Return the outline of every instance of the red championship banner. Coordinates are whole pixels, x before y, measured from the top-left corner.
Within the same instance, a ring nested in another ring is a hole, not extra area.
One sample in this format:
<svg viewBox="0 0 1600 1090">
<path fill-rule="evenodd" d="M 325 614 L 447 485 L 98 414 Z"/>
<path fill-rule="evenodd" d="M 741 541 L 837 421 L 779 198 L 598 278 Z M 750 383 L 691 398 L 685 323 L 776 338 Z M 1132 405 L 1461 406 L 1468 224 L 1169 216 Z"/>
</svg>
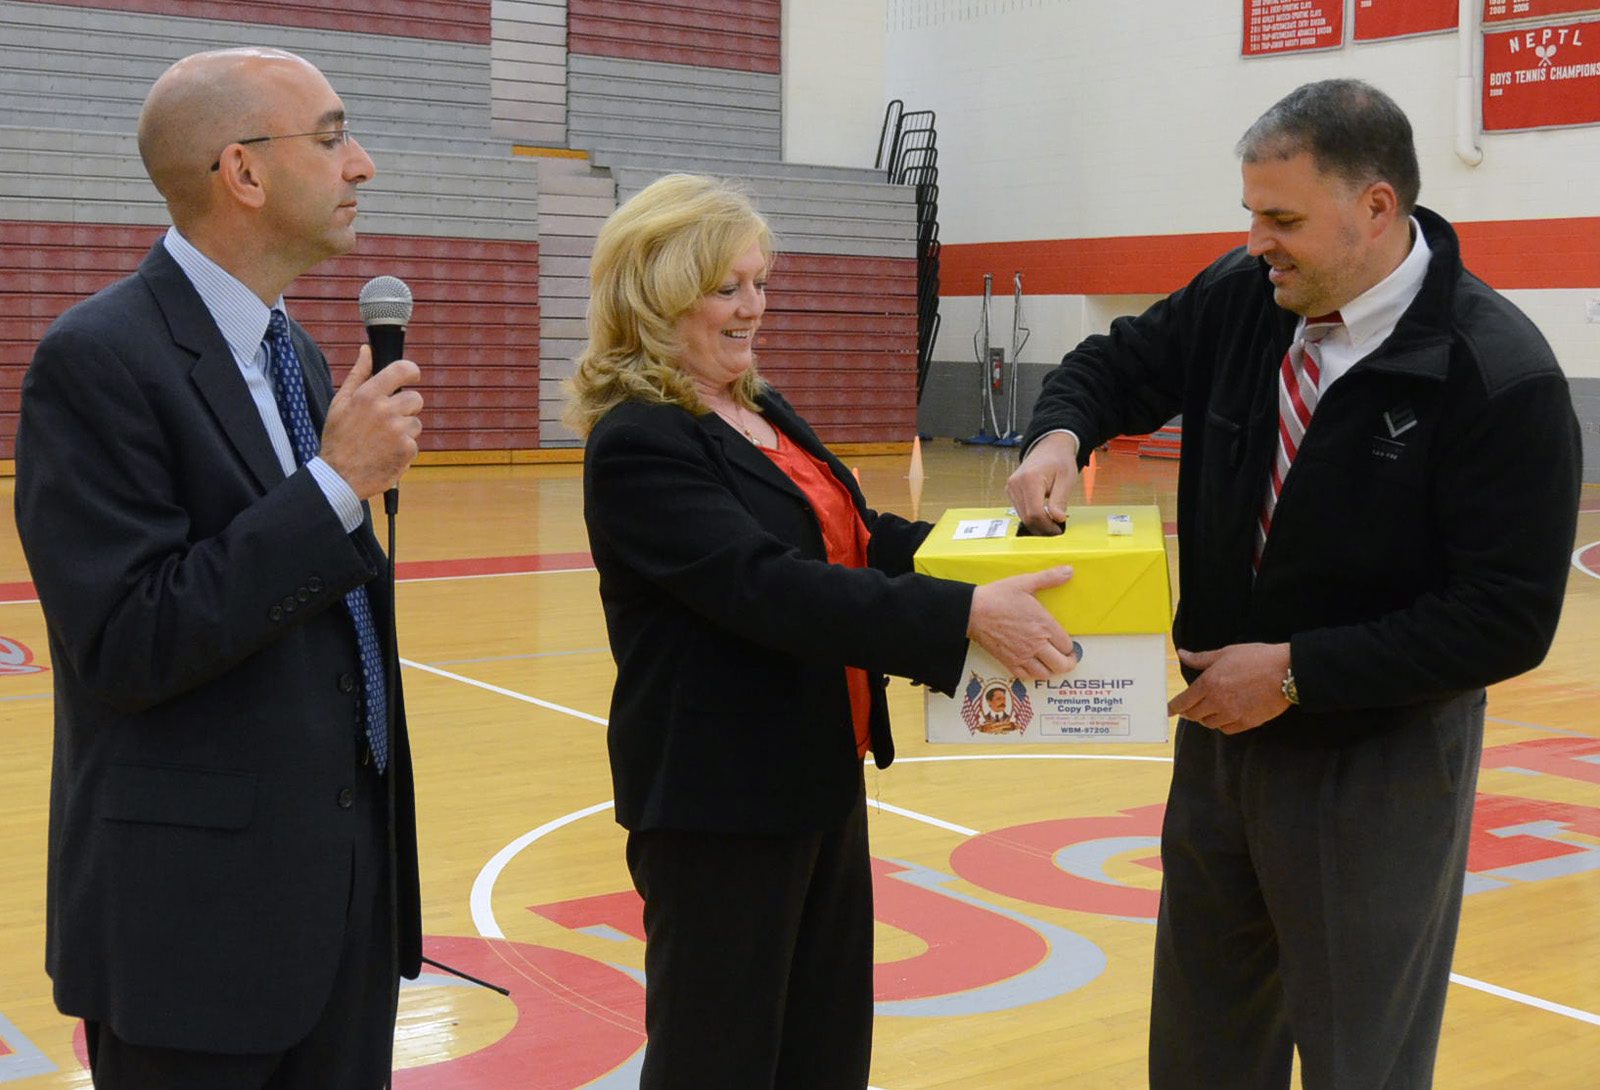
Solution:
<svg viewBox="0 0 1600 1090">
<path fill-rule="evenodd" d="M 1343 45 L 1344 0 L 1244 0 L 1243 11 L 1242 55 L 1248 57 L 1339 48 Z"/>
<path fill-rule="evenodd" d="M 1484 35 L 1484 65 L 1483 126 L 1486 132 L 1593 124 L 1600 123 L 1600 21 L 1534 27 L 1516 31 L 1489 32 Z"/>
<path fill-rule="evenodd" d="M 1456 28 L 1459 21 L 1459 0 L 1357 0 L 1354 13 L 1353 38 L 1356 42 L 1373 41 L 1440 32 Z"/>
<path fill-rule="evenodd" d="M 1483 23 L 1488 24 L 1565 16 L 1579 13 L 1600 12 L 1600 0 L 1485 0 Z"/>
</svg>

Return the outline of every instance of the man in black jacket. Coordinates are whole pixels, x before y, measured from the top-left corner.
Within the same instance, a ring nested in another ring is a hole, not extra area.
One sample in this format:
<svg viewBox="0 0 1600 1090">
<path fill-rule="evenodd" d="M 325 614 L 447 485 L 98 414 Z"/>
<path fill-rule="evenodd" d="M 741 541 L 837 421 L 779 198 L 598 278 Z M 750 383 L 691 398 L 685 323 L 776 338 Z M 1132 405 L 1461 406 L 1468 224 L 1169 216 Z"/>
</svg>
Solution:
<svg viewBox="0 0 1600 1090">
<path fill-rule="evenodd" d="M 84 1019 L 95 1085 L 120 1090 L 378 1090 L 389 1072 L 399 973 L 416 976 L 421 937 L 411 765 L 399 693 L 384 691 L 383 642 L 392 608 L 364 501 L 392 484 L 416 456 L 421 402 L 416 364 L 401 360 L 373 377 L 366 348 L 336 395 L 322 353 L 284 312 L 282 294 L 299 274 L 354 245 L 357 192 L 375 166 L 346 128 L 343 103 L 313 65 L 280 50 L 238 49 L 194 55 L 173 65 L 152 87 L 139 122 L 139 151 L 174 220 L 135 273 L 61 315 L 41 341 L 23 387 L 17 455 L 17 526 L 46 618 L 55 684 L 55 735 L 50 812 L 46 964 L 60 1011 Z"/>
<path fill-rule="evenodd" d="M 1272 108 L 1241 139 L 1243 202 L 1251 217 L 1248 247 L 1226 254 L 1172 296 L 1079 345 L 1046 380 L 1009 493 L 1028 524 L 1050 533 L 1089 451 L 1116 434 L 1148 432 L 1181 412 L 1184 434 L 1178 491 L 1181 600 L 1172 630 L 1188 687 L 1169 703 L 1180 724 L 1162 843 L 1164 882 L 1157 932 L 1150 1057 L 1153 1090 L 1287 1087 L 1297 1046 L 1307 1088 L 1413 1089 L 1430 1085 L 1460 909 L 1488 685 L 1535 667 L 1552 642 L 1565 589 L 1581 475 L 1580 436 L 1566 383 L 1549 347 L 1525 315 L 1463 268 L 1453 228 L 1415 202 L 1420 183 L 1409 123 L 1391 99 L 1357 80 L 1303 85 Z"/>
</svg>

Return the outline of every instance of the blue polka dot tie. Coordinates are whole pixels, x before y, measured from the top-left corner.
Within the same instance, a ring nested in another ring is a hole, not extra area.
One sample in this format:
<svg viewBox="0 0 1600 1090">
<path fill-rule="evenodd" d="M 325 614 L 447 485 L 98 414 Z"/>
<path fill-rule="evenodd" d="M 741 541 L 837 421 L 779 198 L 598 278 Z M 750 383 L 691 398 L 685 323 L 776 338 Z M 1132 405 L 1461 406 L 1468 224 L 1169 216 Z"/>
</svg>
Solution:
<svg viewBox="0 0 1600 1090">
<path fill-rule="evenodd" d="M 319 454 L 320 442 L 309 411 L 305 390 L 302 365 L 291 341 L 286 316 L 275 308 L 271 313 L 266 339 L 270 360 L 275 399 L 293 448 L 297 465 L 302 465 Z M 388 757 L 387 702 L 383 656 L 368 595 L 364 586 L 355 588 L 346 595 L 345 602 L 354 625 L 361 661 L 363 680 L 363 707 L 366 732 L 377 769 L 381 772 L 385 769 Z"/>
</svg>

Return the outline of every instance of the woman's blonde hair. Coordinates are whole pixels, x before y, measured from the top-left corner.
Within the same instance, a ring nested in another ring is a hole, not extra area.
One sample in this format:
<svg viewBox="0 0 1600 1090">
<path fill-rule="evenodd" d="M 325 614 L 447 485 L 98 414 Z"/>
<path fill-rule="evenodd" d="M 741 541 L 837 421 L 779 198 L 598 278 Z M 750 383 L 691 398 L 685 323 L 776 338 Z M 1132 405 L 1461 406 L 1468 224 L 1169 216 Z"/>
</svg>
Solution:
<svg viewBox="0 0 1600 1090">
<path fill-rule="evenodd" d="M 723 282 L 734 263 L 755 242 L 771 264 L 773 241 L 769 227 L 744 194 L 719 178 L 673 173 L 658 179 L 620 206 L 601 227 L 591 262 L 588 339 L 568 387 L 572 395 L 563 420 L 585 437 L 605 413 L 624 400 L 677 404 L 698 415 L 709 411 L 680 365 L 676 323 Z M 763 383 L 753 366 L 735 382 L 731 393 L 738 403 L 752 410 Z"/>
</svg>

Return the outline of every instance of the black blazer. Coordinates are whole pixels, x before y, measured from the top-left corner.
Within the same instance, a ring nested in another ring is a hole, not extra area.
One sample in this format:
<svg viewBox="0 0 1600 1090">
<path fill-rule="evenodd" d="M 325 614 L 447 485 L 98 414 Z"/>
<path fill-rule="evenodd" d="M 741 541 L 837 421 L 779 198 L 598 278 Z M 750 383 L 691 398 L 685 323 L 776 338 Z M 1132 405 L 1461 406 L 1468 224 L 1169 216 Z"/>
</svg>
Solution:
<svg viewBox="0 0 1600 1090">
<path fill-rule="evenodd" d="M 393 611 L 370 523 L 347 535 L 306 468 L 284 477 L 237 364 L 193 286 L 159 241 L 135 274 L 70 309 L 45 333 L 24 382 L 16 461 L 16 523 L 46 619 L 55 687 L 55 735 L 49 828 L 46 962 L 62 1012 L 107 1023 L 131 1043 L 214 1052 L 282 1051 L 309 1031 L 329 994 L 343 936 L 357 812 L 338 805 L 356 770 L 358 655 L 342 595 L 367 582 L 381 632 Z M 402 713 L 386 782 L 393 797 L 401 968 L 416 975 L 420 936 L 411 762 Z M 293 327 L 319 429 L 333 392 L 326 361 L 302 329 Z"/>
<path fill-rule="evenodd" d="M 675 406 L 629 402 L 610 410 L 590 435 L 584 464 L 585 512 L 617 674 L 608 735 L 618 820 L 624 827 L 792 833 L 833 828 L 843 821 L 862 789 L 844 669 L 848 665 L 917 679 L 948 693 L 955 690 L 964 660 L 972 586 L 911 574 L 912 555 L 930 526 L 869 510 L 851 475 L 781 396 L 770 390 L 760 401 L 767 418 L 783 434 L 825 462 L 849 489 L 871 534 L 868 569 L 828 565 L 820 526 L 804 494 L 770 459 L 713 413 L 697 417 Z M 893 754 L 881 675 L 874 690 L 871 730 L 876 761 L 886 767 Z"/>
</svg>

